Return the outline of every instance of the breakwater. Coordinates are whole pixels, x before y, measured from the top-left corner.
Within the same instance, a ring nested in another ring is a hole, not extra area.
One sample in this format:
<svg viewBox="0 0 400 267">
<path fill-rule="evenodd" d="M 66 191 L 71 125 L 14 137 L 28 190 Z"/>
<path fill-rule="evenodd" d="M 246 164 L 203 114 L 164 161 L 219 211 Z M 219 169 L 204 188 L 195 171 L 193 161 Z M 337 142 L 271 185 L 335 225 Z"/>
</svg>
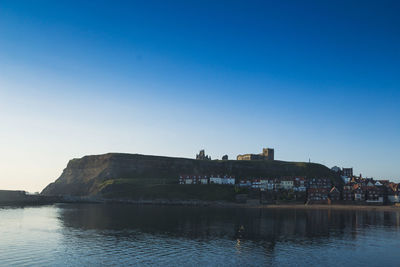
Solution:
<svg viewBox="0 0 400 267">
<path fill-rule="evenodd" d="M 29 194 L 24 191 L 2 190 L 0 190 L 0 204 L 1 206 L 8 205 L 38 205 L 51 204 L 56 203 L 62 201 L 62 197 L 53 196 L 49 196 L 35 195 Z"/>
</svg>

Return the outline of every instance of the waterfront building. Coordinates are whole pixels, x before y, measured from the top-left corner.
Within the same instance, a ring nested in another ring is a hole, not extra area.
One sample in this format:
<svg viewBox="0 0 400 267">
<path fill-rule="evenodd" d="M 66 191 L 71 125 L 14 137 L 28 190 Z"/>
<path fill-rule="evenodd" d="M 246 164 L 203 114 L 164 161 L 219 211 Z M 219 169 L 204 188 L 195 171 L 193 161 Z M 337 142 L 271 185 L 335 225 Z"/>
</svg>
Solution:
<svg viewBox="0 0 400 267">
<path fill-rule="evenodd" d="M 372 179 L 365 179 L 364 185 L 369 186 L 367 187 L 371 187 L 375 186 L 376 182 L 371 178 Z M 376 185 L 380 186 L 381 184 L 379 183 Z"/>
<path fill-rule="evenodd" d="M 384 189 L 382 186 L 369 186 L 365 187 L 365 198 L 367 203 L 377 203 L 382 204 L 384 201 L 385 190 Z"/>
<path fill-rule="evenodd" d="M 194 176 L 191 176 L 192 184 L 198 184 L 199 183 L 199 179 L 196 175 L 192 175 Z"/>
<path fill-rule="evenodd" d="M 188 183 L 192 184 L 193 182 L 193 180 L 191 176 L 187 175 L 180 175 L 179 180 L 179 184 L 190 184 Z"/>
<path fill-rule="evenodd" d="M 273 179 L 269 179 L 263 178 L 261 179 L 260 180 L 260 188 L 264 191 L 271 191 L 275 190 L 275 180 Z"/>
<path fill-rule="evenodd" d="M 251 180 L 243 179 L 241 181 L 240 179 L 239 186 L 242 187 L 251 187 L 252 185 L 252 184 Z"/>
<path fill-rule="evenodd" d="M 275 179 L 274 182 L 274 190 L 276 191 L 280 189 L 281 189 L 281 180 L 279 179 Z"/>
<path fill-rule="evenodd" d="M 260 179 L 260 188 L 262 191 L 266 191 L 267 190 L 268 180 L 269 179 L 261 178 Z"/>
<path fill-rule="evenodd" d="M 360 178 L 354 177 L 354 176 L 350 179 L 350 183 L 352 184 L 356 184 L 360 183 Z"/>
<path fill-rule="evenodd" d="M 235 178 L 232 176 L 225 175 L 225 176 L 216 175 L 212 175 L 209 177 L 206 175 L 180 175 L 179 180 L 179 184 L 204 184 L 202 185 L 209 184 L 218 184 L 231 185 L 235 185 Z"/>
<path fill-rule="evenodd" d="M 208 177 L 206 176 L 202 176 L 200 179 L 200 183 L 203 184 L 208 184 Z"/>
<path fill-rule="evenodd" d="M 339 190 L 334 186 L 334 188 L 333 186 L 329 193 L 329 197 L 331 201 L 339 201 L 341 197 L 340 197 L 341 195 Z"/>
<path fill-rule="evenodd" d="M 350 183 L 351 179 L 350 177 L 345 176 L 341 176 L 341 178 L 345 184 L 346 184 Z"/>
<path fill-rule="evenodd" d="M 293 190 L 299 192 L 305 192 L 307 189 L 306 183 L 306 179 L 303 177 L 296 177 L 296 179 L 295 177 L 293 181 L 294 183 Z"/>
<path fill-rule="evenodd" d="M 185 180 L 185 184 L 193 184 L 193 178 L 191 176 L 187 176 Z"/>
<path fill-rule="evenodd" d="M 285 179 L 281 180 L 280 187 L 281 189 L 286 190 L 292 190 L 294 186 L 294 182 L 292 178 L 283 178 Z"/>
<path fill-rule="evenodd" d="M 309 188 L 307 191 L 308 196 L 308 200 L 311 201 L 324 201 L 328 200 L 329 190 L 330 189 L 324 188 Z"/>
<path fill-rule="evenodd" d="M 267 186 L 268 190 L 275 191 L 277 190 L 277 185 L 278 187 L 280 183 L 279 179 L 269 179 Z"/>
<path fill-rule="evenodd" d="M 225 176 L 221 178 L 221 183 L 223 184 L 230 185 L 234 185 L 235 183 L 235 177 L 225 175 Z"/>
<path fill-rule="evenodd" d="M 390 181 L 388 180 L 378 180 L 377 183 L 379 182 L 380 184 L 384 186 L 388 186 L 390 183 Z"/>
<path fill-rule="evenodd" d="M 308 187 L 311 188 L 324 188 L 331 189 L 331 180 L 328 178 L 313 178 L 308 180 Z"/>
<path fill-rule="evenodd" d="M 357 184 L 356 183 L 353 187 L 354 196 L 354 200 L 357 201 L 365 201 L 366 193 L 364 189 L 361 185 Z"/>
<path fill-rule="evenodd" d="M 343 188 L 342 195 L 342 199 L 345 201 L 353 201 L 354 199 L 354 194 L 353 189 L 351 185 L 345 185 Z"/>
<path fill-rule="evenodd" d="M 197 175 L 180 175 L 179 180 L 179 184 L 208 184 L 208 178 L 207 176 Z"/>
<path fill-rule="evenodd" d="M 399 184 L 394 183 L 390 183 L 389 185 L 387 197 L 388 197 L 388 202 L 391 203 L 400 203 L 400 192 Z"/>
<path fill-rule="evenodd" d="M 221 179 L 220 175 L 211 175 L 210 178 L 210 184 L 222 184 L 222 177 Z"/>
<path fill-rule="evenodd" d="M 254 189 L 259 189 L 261 188 L 261 184 L 260 179 L 253 179 L 251 184 L 251 188 Z"/>
<path fill-rule="evenodd" d="M 388 202 L 391 203 L 400 203 L 400 196 L 398 192 L 397 193 L 393 192 L 390 192 L 388 195 Z"/>
</svg>

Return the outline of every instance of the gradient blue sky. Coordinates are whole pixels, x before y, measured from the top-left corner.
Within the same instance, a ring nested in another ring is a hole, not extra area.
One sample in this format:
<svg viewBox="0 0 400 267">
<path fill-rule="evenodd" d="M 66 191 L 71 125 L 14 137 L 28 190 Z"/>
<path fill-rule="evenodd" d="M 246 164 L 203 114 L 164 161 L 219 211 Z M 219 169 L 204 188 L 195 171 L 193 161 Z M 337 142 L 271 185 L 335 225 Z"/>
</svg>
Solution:
<svg viewBox="0 0 400 267">
<path fill-rule="evenodd" d="M 232 158 L 241 153 L 257 153 L 264 147 L 274 147 L 277 159 L 293 161 L 311 161 L 333 166 L 354 167 L 356 173 L 400 181 L 399 155 L 400 145 L 400 1 L 21 1 L 0 0 L 0 184 L 0 188 L 38 191 L 57 178 L 71 158 L 110 152 L 122 152 L 192 157 L 202 148 L 215 159 L 227 154 Z"/>
</svg>

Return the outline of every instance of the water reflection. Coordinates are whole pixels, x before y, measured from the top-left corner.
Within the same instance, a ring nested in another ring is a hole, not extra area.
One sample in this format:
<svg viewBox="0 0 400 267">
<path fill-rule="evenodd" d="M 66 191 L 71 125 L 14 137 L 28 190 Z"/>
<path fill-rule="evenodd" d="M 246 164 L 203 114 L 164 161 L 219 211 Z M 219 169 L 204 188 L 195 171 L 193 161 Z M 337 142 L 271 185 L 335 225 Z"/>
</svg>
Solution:
<svg viewBox="0 0 400 267">
<path fill-rule="evenodd" d="M 193 239 L 202 239 L 225 238 L 238 241 L 238 248 L 241 240 L 259 240 L 275 242 L 280 241 L 307 242 L 319 242 L 331 238 L 354 238 L 363 233 L 362 229 L 387 227 L 394 231 L 398 231 L 400 227 L 400 212 L 355 210 L 329 210 L 273 209 L 214 208 L 210 208 L 166 206 L 103 205 L 79 205 L 79 209 L 73 205 L 66 206 L 59 210 L 59 218 L 65 227 L 84 229 L 103 230 L 115 230 L 103 232 L 107 235 L 132 230 L 154 234 L 162 234 Z"/>
<path fill-rule="evenodd" d="M 400 258 L 398 251 L 400 244 L 400 212 L 377 211 L 261 209 L 238 209 L 158 206 L 108 205 L 94 205 L 63 205 L 0 210 L 0 266 L 134 266 L 138 265 L 165 266 L 261 266 L 269 265 L 284 266 L 355 266 L 373 266 L 398 265 Z"/>
</svg>

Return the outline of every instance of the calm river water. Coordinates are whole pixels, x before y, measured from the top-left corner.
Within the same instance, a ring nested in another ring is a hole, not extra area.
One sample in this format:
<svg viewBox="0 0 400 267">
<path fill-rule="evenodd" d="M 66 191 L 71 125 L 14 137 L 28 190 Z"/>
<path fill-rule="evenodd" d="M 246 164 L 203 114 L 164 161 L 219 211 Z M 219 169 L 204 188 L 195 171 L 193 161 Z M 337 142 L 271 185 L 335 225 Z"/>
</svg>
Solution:
<svg viewBox="0 0 400 267">
<path fill-rule="evenodd" d="M 191 207 L 114 205 L 87 204 L 73 205 L 65 204 L 51 206 L 16 208 L 0 208 L 0 266 L 155 266 L 351 266 L 400 266 L 400 211 L 370 211 L 262 209 L 208 208 Z"/>
</svg>

